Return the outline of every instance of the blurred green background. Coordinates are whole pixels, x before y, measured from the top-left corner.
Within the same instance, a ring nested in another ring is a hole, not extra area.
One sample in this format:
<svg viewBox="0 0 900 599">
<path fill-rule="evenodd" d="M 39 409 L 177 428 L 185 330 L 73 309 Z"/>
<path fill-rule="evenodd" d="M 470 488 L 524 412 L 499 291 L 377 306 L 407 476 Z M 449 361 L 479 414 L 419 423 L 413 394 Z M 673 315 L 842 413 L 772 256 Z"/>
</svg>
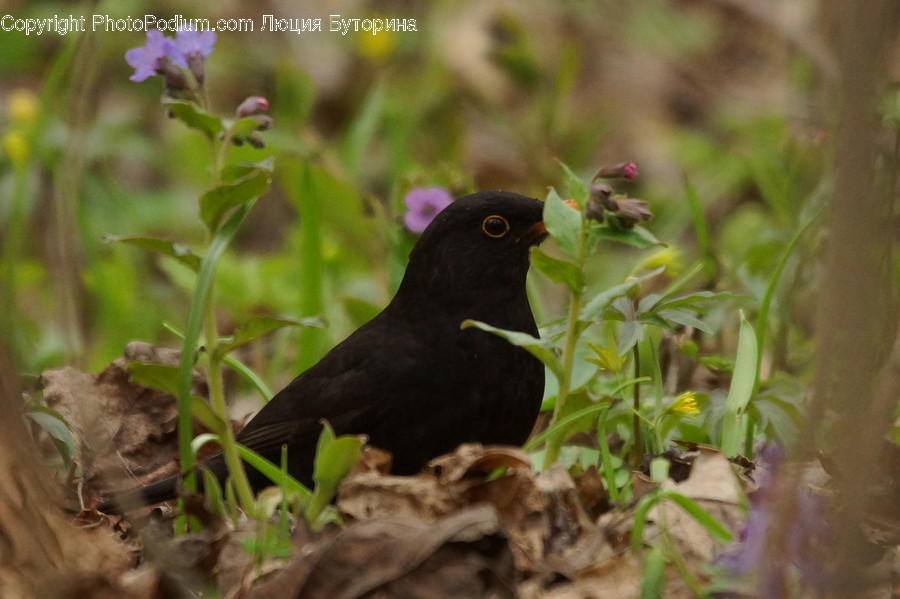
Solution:
<svg viewBox="0 0 900 599">
<path fill-rule="evenodd" d="M 759 299 L 787 243 L 820 204 L 827 184 L 828 120 L 833 68 L 818 40 L 819 7 L 811 3 L 777 2 L 768 13 L 744 9 L 738 2 L 671 1 L 531 2 L 219 2 L 7 2 L 1 12 L 15 19 L 86 16 L 88 32 L 63 35 L 0 31 L 0 132 L 0 234 L 2 238 L 4 335 L 27 373 L 67 363 L 100 370 L 133 338 L 176 347 L 180 343 L 162 324 L 183 328 L 194 276 L 184 267 L 136 248 L 104 241 L 105 235 L 155 235 L 198 247 L 204 240 L 195 200 L 206 186 L 209 155 L 202 136 L 167 118 L 158 101 L 163 90 L 159 78 L 132 84 L 124 52 L 144 43 L 144 32 L 90 32 L 91 15 L 253 20 L 254 32 L 219 32 L 215 50 L 206 61 L 211 107 L 227 116 L 249 94 L 268 97 L 274 122 L 264 149 L 239 148 L 247 159 L 275 158 L 273 189 L 257 203 L 220 268 L 217 293 L 224 330 L 252 314 L 324 317 L 327 329 L 281 331 L 243 356 L 275 389 L 386 304 L 397 284 L 414 237 L 402 229 L 403 195 L 414 186 L 447 186 L 455 195 L 497 187 L 543 198 L 549 185 L 564 188 L 558 159 L 588 179 L 599 166 L 632 160 L 639 165 L 639 180 L 616 189 L 650 202 L 656 217 L 649 228 L 671 248 L 659 258 L 677 268 L 703 259 L 705 267 L 697 288 L 726 289 Z M 811 293 L 820 274 L 809 257 L 817 251 L 818 234 L 806 235 L 791 257 L 773 304 L 767 368 L 803 373 L 810 362 Z M 597 288 L 618 283 L 650 252 L 605 244 L 595 258 Z M 345 18 L 415 19 L 415 32 L 329 32 L 333 13 Z M 563 291 L 536 275 L 535 308 L 541 323 L 561 315 Z M 261 31 L 264 17 L 322 20 L 322 32 Z M 709 317 L 726 331 L 720 342 L 733 347 L 737 317 L 734 311 Z"/>
</svg>

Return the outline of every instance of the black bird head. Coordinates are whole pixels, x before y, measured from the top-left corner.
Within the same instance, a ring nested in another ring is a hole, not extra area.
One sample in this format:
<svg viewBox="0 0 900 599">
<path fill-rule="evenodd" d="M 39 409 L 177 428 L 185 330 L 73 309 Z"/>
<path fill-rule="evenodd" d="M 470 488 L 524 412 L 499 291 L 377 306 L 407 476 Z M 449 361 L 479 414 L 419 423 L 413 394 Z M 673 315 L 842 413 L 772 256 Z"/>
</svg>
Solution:
<svg viewBox="0 0 900 599">
<path fill-rule="evenodd" d="M 485 191 L 459 198 L 438 214 L 423 233 L 411 253 L 405 276 L 397 295 L 401 297 L 409 292 L 420 298 L 431 295 L 449 296 L 493 289 L 507 289 L 512 293 L 522 293 L 529 264 L 529 249 L 542 241 L 548 235 L 543 223 L 543 202 L 514 193 L 498 191 Z"/>
</svg>

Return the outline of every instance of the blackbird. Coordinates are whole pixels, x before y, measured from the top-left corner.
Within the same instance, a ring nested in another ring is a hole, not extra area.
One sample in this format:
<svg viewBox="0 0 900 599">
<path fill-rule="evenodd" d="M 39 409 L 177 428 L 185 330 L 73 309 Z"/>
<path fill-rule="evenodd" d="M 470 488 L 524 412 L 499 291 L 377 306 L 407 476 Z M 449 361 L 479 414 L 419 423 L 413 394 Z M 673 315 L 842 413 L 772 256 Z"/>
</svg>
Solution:
<svg viewBox="0 0 900 599">
<path fill-rule="evenodd" d="M 528 352 L 489 332 L 459 326 L 467 319 L 479 320 L 500 328 L 539 335 L 525 290 L 530 248 L 548 236 L 542 220 L 543 202 L 506 191 L 485 191 L 462 197 L 437 214 L 415 244 L 397 294 L 383 311 L 344 340 L 272 398 L 237 436 L 237 441 L 279 464 L 282 445 L 287 445 L 288 472 L 307 486 L 312 483 L 312 464 L 323 418 L 329 422 L 337 434 L 365 434 L 370 444 L 392 453 L 392 472 L 403 476 L 417 473 L 430 460 L 466 442 L 519 445 L 526 441 L 538 416 L 544 385 L 544 366 Z M 98 509 L 109 512 L 137 505 L 157 503 L 174 497 L 178 477 L 170 477 L 99 504 Z M 228 472 L 221 454 L 213 454 L 202 464 L 223 481 Z M 256 491 L 272 483 L 262 474 L 248 466 L 247 475 Z"/>
</svg>

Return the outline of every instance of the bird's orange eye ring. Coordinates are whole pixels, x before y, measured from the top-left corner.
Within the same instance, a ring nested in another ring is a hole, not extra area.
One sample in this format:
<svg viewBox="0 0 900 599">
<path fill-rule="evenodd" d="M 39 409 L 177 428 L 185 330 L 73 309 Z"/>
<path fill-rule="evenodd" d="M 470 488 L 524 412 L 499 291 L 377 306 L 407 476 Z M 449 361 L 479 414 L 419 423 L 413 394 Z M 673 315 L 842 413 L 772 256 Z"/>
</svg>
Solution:
<svg viewBox="0 0 900 599">
<path fill-rule="evenodd" d="M 492 215 L 485 218 L 482 224 L 482 231 L 489 237 L 497 239 L 504 237 L 509 233 L 510 229 L 509 221 L 500 215 Z"/>
</svg>

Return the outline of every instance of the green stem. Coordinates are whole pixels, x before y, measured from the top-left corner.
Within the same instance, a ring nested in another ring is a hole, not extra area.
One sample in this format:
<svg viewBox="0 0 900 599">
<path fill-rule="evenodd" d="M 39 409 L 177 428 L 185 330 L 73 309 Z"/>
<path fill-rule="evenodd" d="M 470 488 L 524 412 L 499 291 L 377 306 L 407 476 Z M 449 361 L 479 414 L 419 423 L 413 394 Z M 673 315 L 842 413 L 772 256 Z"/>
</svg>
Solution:
<svg viewBox="0 0 900 599">
<path fill-rule="evenodd" d="M 558 381 L 558 392 L 553 413 L 552 423 L 558 422 L 567 398 L 571 389 L 572 376 L 577 343 L 582 328 L 579 321 L 579 317 L 581 309 L 583 290 L 579 289 L 577 292 L 573 290 L 568 312 L 565 338 L 566 342 L 563 352 L 562 374 Z M 547 469 L 557 461 L 564 436 L 564 434 L 552 436 L 547 442 L 543 466 L 543 470 Z M 585 259 L 586 233 L 583 226 L 579 242 L 578 253 L 578 265 L 583 268 Z"/>
<path fill-rule="evenodd" d="M 221 359 L 218 354 L 217 348 L 218 342 L 218 332 L 213 288 L 211 288 L 205 310 L 205 331 L 208 361 L 208 382 L 210 403 L 213 411 L 219 418 L 223 425 L 219 435 L 225 461 L 233 481 L 241 506 L 250 518 L 254 518 L 255 505 L 254 496 L 242 464 L 235 442 L 234 434 L 229 424 L 228 410 L 225 399 Z"/>
<path fill-rule="evenodd" d="M 198 275 L 197 285 L 185 333 L 179 377 L 179 419 L 178 426 L 179 448 L 185 487 L 191 491 L 196 489 L 195 476 L 193 472 L 195 459 L 191 449 L 192 435 L 191 376 L 194 353 L 198 345 L 201 330 L 205 331 L 210 407 L 221 423 L 218 431 L 222 452 L 241 505 L 249 517 L 253 518 L 255 511 L 254 496 L 242 464 L 229 422 L 222 375 L 222 359 L 218 351 L 218 330 L 214 297 L 215 273 L 218 262 L 250 207 L 245 205 L 238 210 L 217 229 L 207 231 L 207 246 Z M 220 182 L 230 136 L 227 132 L 224 140 L 210 139 L 210 153 L 213 159 L 211 178 L 214 185 Z"/>
<path fill-rule="evenodd" d="M 241 506 L 251 519 L 255 517 L 255 506 L 254 495 L 238 452 L 234 434 L 229 424 L 228 410 L 225 398 L 222 370 L 222 358 L 217 350 L 219 336 L 216 313 L 215 292 L 215 283 L 214 278 L 211 283 L 208 297 L 205 305 L 204 322 L 208 361 L 208 381 L 210 406 L 224 425 L 219 433 L 224 458 Z M 213 186 L 221 184 L 221 177 L 231 140 L 231 131 L 228 127 L 222 140 L 210 139 L 213 162 L 211 177 Z"/>
<path fill-rule="evenodd" d="M 636 469 L 640 466 L 643 456 L 643 452 L 641 436 L 641 429 L 640 406 L 641 401 L 640 388 L 640 383 L 634 385 L 633 408 L 634 413 L 633 418 L 633 449 L 631 457 L 632 468 Z M 633 348 L 634 364 L 634 379 L 640 379 L 640 357 L 639 344 L 635 344 Z"/>
<path fill-rule="evenodd" d="M 10 198 L 11 205 L 6 230 L 6 238 L 2 246 L 0 265 L 2 272 L 2 286 L 0 286 L 0 297 L 5 307 L 0 315 L 0 333 L 9 345 L 15 360 L 21 359 L 25 350 L 20 327 L 15 325 L 21 317 L 17 312 L 17 298 L 16 287 L 18 283 L 16 276 L 16 267 L 21 262 L 28 223 L 27 196 L 28 164 L 15 169 L 13 188 Z"/>
<path fill-rule="evenodd" d="M 612 459 L 612 454 L 608 442 L 606 428 L 606 424 L 608 413 L 608 407 L 602 414 L 598 421 L 597 430 L 597 435 L 601 458 L 601 466 L 603 473 L 603 478 L 606 484 L 608 494 L 611 502 L 616 504 L 619 500 L 619 491 L 616 479 L 616 474 Z"/>
</svg>

